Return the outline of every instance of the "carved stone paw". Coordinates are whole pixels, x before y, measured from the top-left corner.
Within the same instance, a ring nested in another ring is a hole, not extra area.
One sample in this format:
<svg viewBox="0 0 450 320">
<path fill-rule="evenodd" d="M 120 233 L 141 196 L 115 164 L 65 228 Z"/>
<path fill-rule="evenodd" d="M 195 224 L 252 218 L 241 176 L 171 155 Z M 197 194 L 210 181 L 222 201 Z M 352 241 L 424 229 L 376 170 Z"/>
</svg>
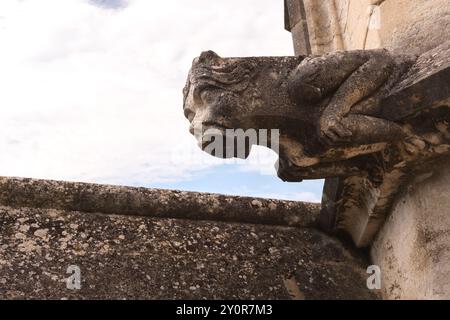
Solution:
<svg viewBox="0 0 450 320">
<path fill-rule="evenodd" d="M 352 132 L 342 124 L 340 117 L 324 115 L 320 120 L 320 135 L 323 140 L 328 143 L 331 144 L 348 141 L 352 134 Z"/>
<path fill-rule="evenodd" d="M 277 174 L 280 179 L 286 182 L 301 182 L 304 180 L 297 174 L 295 169 L 296 169 L 292 162 L 286 159 L 283 159 L 279 158 L 275 166 L 277 169 Z"/>
<path fill-rule="evenodd" d="M 413 135 L 411 135 L 403 140 L 401 143 L 400 148 L 403 152 L 403 156 L 405 159 L 414 158 L 420 154 L 424 152 L 425 152 L 428 147 L 428 146 L 427 142 L 423 139 L 417 136 Z"/>
</svg>

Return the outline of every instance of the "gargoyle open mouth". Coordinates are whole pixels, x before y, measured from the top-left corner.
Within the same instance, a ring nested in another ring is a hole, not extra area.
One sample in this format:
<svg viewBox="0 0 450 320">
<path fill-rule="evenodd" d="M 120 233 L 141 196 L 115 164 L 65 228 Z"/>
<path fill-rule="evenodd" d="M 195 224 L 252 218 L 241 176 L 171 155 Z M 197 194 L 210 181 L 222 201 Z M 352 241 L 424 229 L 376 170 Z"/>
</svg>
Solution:
<svg viewBox="0 0 450 320">
<path fill-rule="evenodd" d="M 226 126 L 225 125 L 218 122 L 208 121 L 202 123 L 202 127 L 205 131 L 211 129 L 216 130 L 216 129 L 224 132 L 224 134 L 227 129 L 231 129 L 230 127 Z"/>
<path fill-rule="evenodd" d="M 222 136 L 225 140 L 226 136 L 226 129 L 231 129 L 221 124 L 216 122 L 212 122 L 208 121 L 209 122 L 203 122 L 200 128 L 194 128 L 194 136 L 197 138 L 199 146 L 204 150 L 213 140 L 217 138 L 217 136 Z"/>
<path fill-rule="evenodd" d="M 240 145 L 234 129 L 217 122 L 208 121 L 206 122 L 202 122 L 202 126 L 199 128 L 195 128 L 194 136 L 196 137 L 199 147 L 204 151 L 218 158 L 231 158 L 235 157 L 239 158 L 246 159 L 250 153 L 251 145 L 249 145 L 247 141 Z"/>
<path fill-rule="evenodd" d="M 223 134 L 224 135 L 226 134 L 226 130 L 231 129 L 230 127 L 224 125 L 217 122 L 207 121 L 209 122 L 202 122 L 200 126 L 194 126 L 192 123 L 189 129 L 190 133 L 194 135 L 197 139 L 204 135 L 205 133 L 210 132 L 219 132 Z"/>
</svg>

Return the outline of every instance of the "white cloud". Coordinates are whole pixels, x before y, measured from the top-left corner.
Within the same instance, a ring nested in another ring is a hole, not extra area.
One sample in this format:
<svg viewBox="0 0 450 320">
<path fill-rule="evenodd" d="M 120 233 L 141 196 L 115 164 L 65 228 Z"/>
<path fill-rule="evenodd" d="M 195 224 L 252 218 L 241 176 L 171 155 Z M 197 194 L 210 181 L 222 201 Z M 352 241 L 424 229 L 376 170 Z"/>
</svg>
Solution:
<svg viewBox="0 0 450 320">
<path fill-rule="evenodd" d="M 0 39 L 2 46 L 0 53 L 0 116 L 2 123 L 0 130 L 0 175 L 5 175 L 132 184 L 147 184 L 155 182 L 187 179 L 196 172 L 224 162 L 200 152 L 187 130 L 187 121 L 183 118 L 181 90 L 192 59 L 203 50 L 212 49 L 224 56 L 273 55 L 290 55 L 292 50 L 290 36 L 283 28 L 283 8 L 281 2 L 269 0 L 231 0 L 216 2 L 205 0 L 152 1 L 144 0 L 128 1 L 128 5 L 114 10 L 97 6 L 86 0 L 55 0 L 25 1 L 3 0 L 0 4 Z M 194 150 L 195 156 L 187 162 L 184 157 L 172 162 L 174 152 L 183 148 Z"/>
</svg>

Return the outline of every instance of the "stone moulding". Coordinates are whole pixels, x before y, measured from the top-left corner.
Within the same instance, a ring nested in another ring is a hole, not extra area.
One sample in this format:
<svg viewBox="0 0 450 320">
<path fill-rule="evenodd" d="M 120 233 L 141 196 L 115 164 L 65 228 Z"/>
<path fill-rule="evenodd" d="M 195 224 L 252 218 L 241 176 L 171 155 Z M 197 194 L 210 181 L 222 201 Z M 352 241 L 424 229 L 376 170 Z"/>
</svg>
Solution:
<svg viewBox="0 0 450 320">
<path fill-rule="evenodd" d="M 298 227 L 314 227 L 321 205 L 312 203 L 235 196 L 207 193 L 172 190 L 143 188 L 60 181 L 32 179 L 26 178 L 0 177 L 0 205 L 16 208 L 24 207 L 93 213 L 187 219 L 275 225 Z"/>
<path fill-rule="evenodd" d="M 356 245 L 362 247 L 370 245 L 384 222 L 397 194 L 408 181 L 418 175 L 424 170 L 432 170 L 435 162 L 438 170 L 440 158 L 448 157 L 449 132 L 448 127 L 449 123 L 448 118 L 450 103 L 450 42 L 447 42 L 421 55 L 403 78 L 392 90 L 391 94 L 381 102 L 383 117 L 395 121 L 402 121 L 407 123 L 424 136 L 429 144 L 441 139 L 434 152 L 420 154 L 416 157 L 383 168 L 381 182 L 374 182 L 373 176 L 326 179 L 325 183 L 320 220 L 321 227 L 330 232 L 339 233 L 343 231 L 351 235 Z M 426 132 L 429 127 L 435 127 L 434 132 Z"/>
</svg>

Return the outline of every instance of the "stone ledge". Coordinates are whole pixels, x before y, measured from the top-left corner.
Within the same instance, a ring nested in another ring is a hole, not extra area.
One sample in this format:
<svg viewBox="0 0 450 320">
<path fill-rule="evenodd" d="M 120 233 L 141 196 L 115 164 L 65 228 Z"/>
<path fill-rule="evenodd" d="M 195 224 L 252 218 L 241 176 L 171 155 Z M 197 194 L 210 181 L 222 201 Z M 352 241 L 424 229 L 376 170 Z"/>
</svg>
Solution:
<svg viewBox="0 0 450 320">
<path fill-rule="evenodd" d="M 0 216 L 0 299 L 264 299 L 376 299 L 377 294 L 366 289 L 366 261 L 346 248 L 338 241 L 312 228 L 277 226 L 143 216 L 144 211 L 134 213 L 131 208 L 139 208 L 134 201 L 123 202 L 141 189 L 47 181 L 2 178 Z M 81 290 L 66 289 L 67 268 L 71 265 L 79 266 L 81 273 Z M 105 207 L 104 199 L 117 199 L 108 208 L 108 214 L 43 207 L 82 207 L 92 210 Z M 89 186 L 89 197 L 71 198 L 74 190 L 85 190 Z M 166 203 L 159 202 L 161 208 L 169 206 L 174 198 L 169 197 Z M 95 207 L 95 199 L 101 200 Z M 124 208 L 120 203 L 129 203 Z M 13 186 L 19 187 L 15 192 Z"/>
<path fill-rule="evenodd" d="M 198 220 L 207 220 L 289 226 L 304 227 L 313 226 L 319 214 L 320 204 L 292 201 L 223 195 L 218 194 L 158 189 L 142 188 L 85 183 L 6 177 L 0 177 L 0 204 L 12 207 L 25 207 L 97 213 L 146 216 L 168 218 L 178 218 Z"/>
</svg>

